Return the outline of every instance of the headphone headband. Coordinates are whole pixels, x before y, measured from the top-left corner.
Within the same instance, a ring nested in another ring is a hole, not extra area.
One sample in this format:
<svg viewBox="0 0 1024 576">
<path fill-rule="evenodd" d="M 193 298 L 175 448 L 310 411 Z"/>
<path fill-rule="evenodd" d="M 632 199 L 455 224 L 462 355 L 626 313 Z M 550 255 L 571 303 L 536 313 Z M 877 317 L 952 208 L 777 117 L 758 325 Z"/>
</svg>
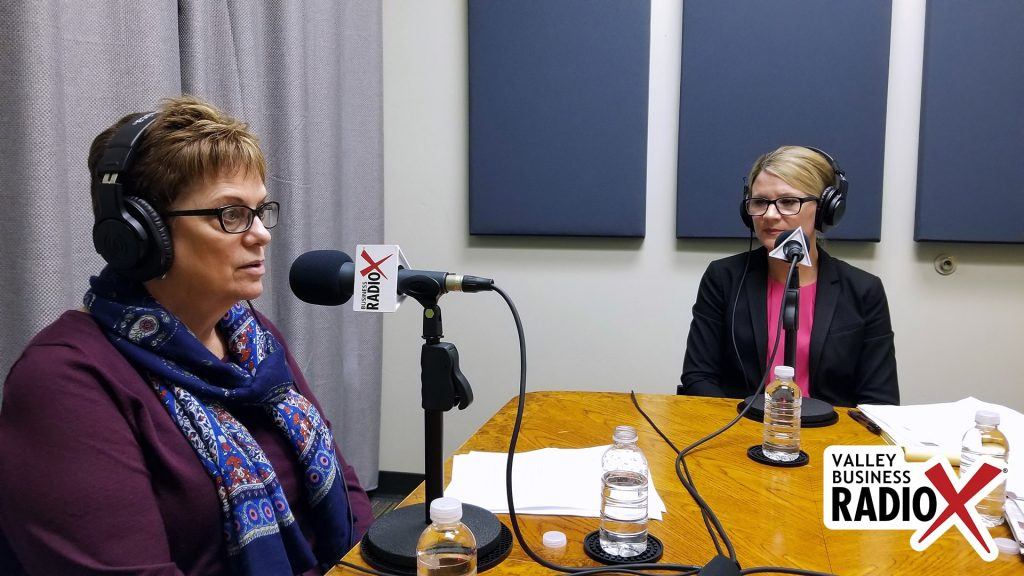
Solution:
<svg viewBox="0 0 1024 576">
<path fill-rule="evenodd" d="M 92 176 L 97 202 L 96 220 L 93 229 L 94 248 L 113 267 L 140 281 L 145 281 L 164 274 L 173 262 L 173 248 L 167 228 L 157 212 L 142 198 L 125 193 L 130 189 L 127 174 L 131 168 L 143 134 L 155 120 L 158 113 L 154 111 L 140 114 L 119 128 L 108 142 Z"/>
<path fill-rule="evenodd" d="M 96 167 L 93 177 L 97 188 L 98 206 L 97 221 L 117 217 L 121 212 L 123 204 L 123 193 L 127 173 L 130 169 L 142 135 L 156 118 L 156 111 L 141 114 L 117 130 L 108 143 Z"/>
<path fill-rule="evenodd" d="M 839 191 L 841 188 L 845 188 L 846 184 L 845 173 L 831 155 L 821 149 L 809 146 L 804 146 L 804 147 L 817 153 L 824 157 L 830 166 L 833 173 L 834 182 L 832 187 Z"/>
<path fill-rule="evenodd" d="M 96 168 L 96 176 L 101 177 L 106 174 L 113 173 L 125 173 L 131 166 L 139 140 L 144 132 L 155 120 L 158 112 L 152 111 L 139 114 L 136 118 L 122 126 L 110 139 Z"/>
</svg>

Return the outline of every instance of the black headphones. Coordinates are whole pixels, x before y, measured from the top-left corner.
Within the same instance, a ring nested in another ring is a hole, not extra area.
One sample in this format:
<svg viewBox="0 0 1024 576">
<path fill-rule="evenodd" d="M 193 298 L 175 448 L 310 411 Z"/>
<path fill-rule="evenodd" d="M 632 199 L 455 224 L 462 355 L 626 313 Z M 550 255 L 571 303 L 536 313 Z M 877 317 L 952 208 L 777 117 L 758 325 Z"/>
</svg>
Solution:
<svg viewBox="0 0 1024 576">
<path fill-rule="evenodd" d="M 815 229 L 823 233 L 840 222 L 845 212 L 848 183 L 844 172 L 829 154 L 817 148 L 806 146 L 804 147 L 816 152 L 825 158 L 834 173 L 834 182 L 823 190 L 818 203 L 815 220 Z M 748 228 L 753 230 L 753 224 L 752 217 L 746 212 L 745 201 L 751 194 L 750 187 L 744 177 L 743 198 L 740 207 L 741 219 Z"/>
<path fill-rule="evenodd" d="M 95 170 L 92 181 L 98 205 L 92 236 L 95 249 L 113 268 L 141 282 L 161 276 L 169 270 L 173 261 L 173 247 L 168 228 L 154 208 L 144 199 L 130 194 L 128 175 L 142 135 L 157 117 L 157 112 L 141 113 L 117 130 L 108 143 Z"/>
</svg>

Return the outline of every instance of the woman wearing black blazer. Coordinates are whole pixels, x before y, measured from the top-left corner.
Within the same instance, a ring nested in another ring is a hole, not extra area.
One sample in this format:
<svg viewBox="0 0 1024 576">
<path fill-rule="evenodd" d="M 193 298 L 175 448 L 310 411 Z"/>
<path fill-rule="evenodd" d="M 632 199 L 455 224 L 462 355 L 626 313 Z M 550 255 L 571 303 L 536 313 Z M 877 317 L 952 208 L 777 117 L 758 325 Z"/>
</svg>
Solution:
<svg viewBox="0 0 1024 576">
<path fill-rule="evenodd" d="M 801 290 L 800 319 L 796 357 L 798 383 L 811 396 L 842 407 L 860 404 L 899 404 L 899 397 L 893 335 L 885 292 L 879 278 L 829 255 L 816 243 L 816 233 L 837 223 L 845 207 L 846 181 L 842 171 L 828 154 L 812 148 L 784 146 L 759 158 L 750 171 L 740 214 L 763 246 L 755 250 L 712 262 L 703 276 L 694 307 L 678 394 L 742 398 L 753 393 L 761 381 L 774 339 L 780 299 L 789 266 L 787 262 L 767 256 L 781 232 L 800 227 L 808 239 L 811 267 L 799 265 Z M 784 363 L 784 339 L 781 335 L 773 366 Z"/>
</svg>

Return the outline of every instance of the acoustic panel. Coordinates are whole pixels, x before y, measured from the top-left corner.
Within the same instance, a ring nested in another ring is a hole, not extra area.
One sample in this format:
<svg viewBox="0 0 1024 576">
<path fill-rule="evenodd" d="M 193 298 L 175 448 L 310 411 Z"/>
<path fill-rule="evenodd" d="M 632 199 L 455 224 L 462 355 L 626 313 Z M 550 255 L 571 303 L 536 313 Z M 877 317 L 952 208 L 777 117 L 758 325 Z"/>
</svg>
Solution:
<svg viewBox="0 0 1024 576">
<path fill-rule="evenodd" d="M 677 189 L 677 237 L 746 237 L 748 233 L 739 216 L 743 179 L 758 156 L 782 145 L 810 145 L 831 153 L 850 179 L 848 209 L 842 222 L 827 234 L 832 239 L 876 241 L 880 240 L 883 162 L 891 14 L 891 0 L 688 0 L 684 2 Z"/>
<path fill-rule="evenodd" d="M 1024 42 L 1024 3 L 1019 0 L 931 0 L 927 6 L 915 234 L 915 240 L 1005 243 L 1024 243 L 1024 160 Z"/>
<path fill-rule="evenodd" d="M 471 234 L 616 236 L 641 237 L 645 231 L 646 164 L 650 14 L 650 0 L 474 0 L 469 3 L 469 210 Z"/>
</svg>

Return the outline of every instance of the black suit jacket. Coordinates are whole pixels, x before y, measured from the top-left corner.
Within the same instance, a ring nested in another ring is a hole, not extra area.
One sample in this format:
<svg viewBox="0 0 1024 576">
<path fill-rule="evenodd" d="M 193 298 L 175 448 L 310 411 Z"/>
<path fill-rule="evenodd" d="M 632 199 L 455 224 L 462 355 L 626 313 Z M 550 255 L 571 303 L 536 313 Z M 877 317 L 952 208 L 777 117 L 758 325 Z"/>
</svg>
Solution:
<svg viewBox="0 0 1024 576">
<path fill-rule="evenodd" d="M 817 291 L 809 353 L 810 395 L 835 405 L 852 406 L 860 403 L 879 404 L 899 404 L 899 397 L 893 335 L 885 291 L 879 278 L 830 256 L 819 245 Z M 767 355 L 767 251 L 763 247 L 749 253 L 749 268 L 741 288 L 739 284 L 748 254 L 744 253 L 712 262 L 702 278 L 693 313 L 678 394 L 742 398 L 753 394 L 763 376 Z M 738 358 L 732 342 L 731 323 L 734 317 Z"/>
</svg>

